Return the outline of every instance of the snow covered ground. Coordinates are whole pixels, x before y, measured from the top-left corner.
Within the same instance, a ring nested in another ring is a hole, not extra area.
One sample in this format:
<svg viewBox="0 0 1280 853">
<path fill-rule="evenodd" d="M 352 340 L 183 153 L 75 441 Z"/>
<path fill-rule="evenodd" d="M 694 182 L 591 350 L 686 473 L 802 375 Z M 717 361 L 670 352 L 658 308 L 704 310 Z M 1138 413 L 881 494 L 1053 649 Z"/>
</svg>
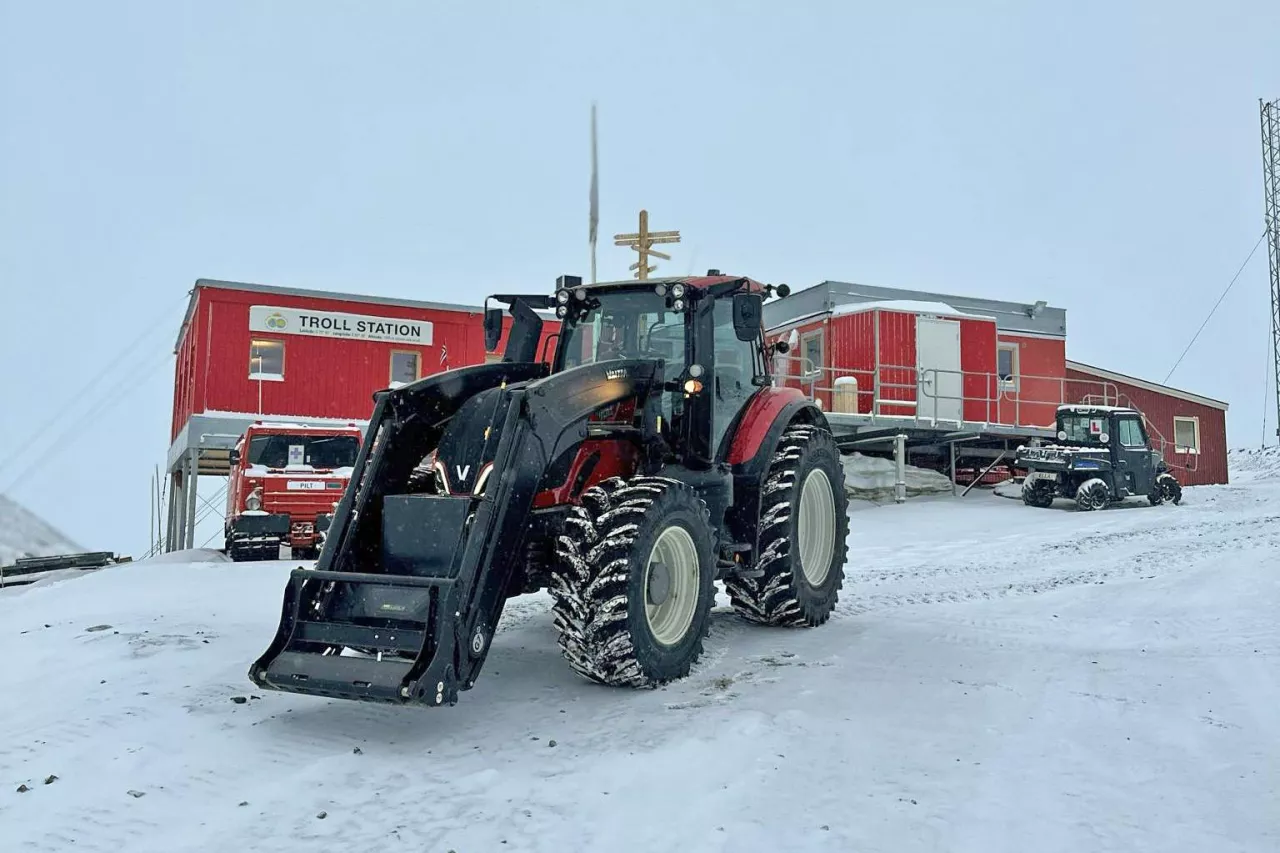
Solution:
<svg viewBox="0 0 1280 853">
<path fill-rule="evenodd" d="M 1280 635 L 1280 478 L 1260 476 L 1229 486 L 1188 489 L 1182 507 L 1131 505 L 1086 515 L 1065 504 L 1041 511 L 983 492 L 853 508 L 849 579 L 836 618 L 817 630 L 766 630 L 718 612 L 706 655 L 689 679 L 664 689 L 635 692 L 598 687 L 575 678 L 558 655 L 545 595 L 513 600 L 481 680 L 451 709 L 405 710 L 254 691 L 244 672 L 273 634 L 288 563 L 231 564 L 212 552 L 126 565 L 0 597 L 7 684 L 0 707 L 0 849 L 41 851 L 578 851 L 1073 851 L 1274 851 L 1280 848 Z"/>
</svg>

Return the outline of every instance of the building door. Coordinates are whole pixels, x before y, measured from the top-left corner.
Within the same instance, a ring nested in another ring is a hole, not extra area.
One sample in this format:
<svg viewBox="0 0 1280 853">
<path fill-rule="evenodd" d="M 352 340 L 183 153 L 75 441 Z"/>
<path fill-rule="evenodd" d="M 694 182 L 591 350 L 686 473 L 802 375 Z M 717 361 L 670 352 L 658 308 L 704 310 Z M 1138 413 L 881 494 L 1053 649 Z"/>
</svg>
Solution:
<svg viewBox="0 0 1280 853">
<path fill-rule="evenodd" d="M 930 420 L 961 421 L 963 416 L 963 378 L 960 365 L 960 322 L 922 316 L 917 318 L 917 358 L 918 380 L 917 408 L 918 416 Z"/>
</svg>

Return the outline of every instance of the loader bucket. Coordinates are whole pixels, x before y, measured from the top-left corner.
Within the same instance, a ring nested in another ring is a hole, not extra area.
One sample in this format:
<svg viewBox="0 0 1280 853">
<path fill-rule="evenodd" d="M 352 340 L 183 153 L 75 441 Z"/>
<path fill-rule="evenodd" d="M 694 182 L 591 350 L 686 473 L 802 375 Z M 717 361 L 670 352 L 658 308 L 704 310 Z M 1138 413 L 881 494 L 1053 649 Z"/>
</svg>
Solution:
<svg viewBox="0 0 1280 853">
<path fill-rule="evenodd" d="M 249 678 L 260 688 L 356 700 L 437 705 L 457 701 L 456 617 L 460 575 L 475 576 L 475 555 L 469 571 L 463 572 L 462 530 L 473 507 L 471 498 L 403 493 L 414 468 L 438 443 L 450 419 L 466 400 L 485 389 L 546 375 L 545 365 L 504 363 L 462 368 L 381 394 L 349 484 L 334 515 L 316 569 L 297 568 L 290 574 L 275 640 L 249 670 Z"/>
</svg>

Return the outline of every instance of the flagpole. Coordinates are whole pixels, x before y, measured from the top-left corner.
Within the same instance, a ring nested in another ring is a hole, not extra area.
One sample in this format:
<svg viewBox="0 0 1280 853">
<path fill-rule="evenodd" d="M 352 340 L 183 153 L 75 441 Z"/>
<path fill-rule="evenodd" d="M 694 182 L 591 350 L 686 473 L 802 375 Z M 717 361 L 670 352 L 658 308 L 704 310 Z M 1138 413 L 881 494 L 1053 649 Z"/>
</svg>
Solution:
<svg viewBox="0 0 1280 853">
<path fill-rule="evenodd" d="M 591 171 L 590 194 L 589 234 L 590 252 L 590 279 L 593 284 L 597 281 L 596 255 L 596 248 L 599 212 L 598 186 L 597 145 L 596 116 L 596 104 L 592 101 L 591 114 Z"/>
</svg>

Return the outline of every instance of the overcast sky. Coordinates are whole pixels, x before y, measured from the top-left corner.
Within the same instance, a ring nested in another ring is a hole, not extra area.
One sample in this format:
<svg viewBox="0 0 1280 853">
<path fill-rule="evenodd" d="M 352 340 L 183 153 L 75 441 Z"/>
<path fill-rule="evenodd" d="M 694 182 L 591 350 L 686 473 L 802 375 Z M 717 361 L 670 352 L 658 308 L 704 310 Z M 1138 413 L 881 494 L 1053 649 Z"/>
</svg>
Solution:
<svg viewBox="0 0 1280 853">
<path fill-rule="evenodd" d="M 602 220 L 601 277 L 623 277 L 632 258 L 607 240 L 648 207 L 653 228 L 683 231 L 667 273 L 717 268 L 802 287 L 828 278 L 1050 304 L 1068 309 L 1069 357 L 1160 382 L 1263 230 L 1258 98 L 1280 98 L 1280 2 L 965 3 L 753 2 L 340 3 L 0 2 L 0 460 L 28 448 L 0 471 L 0 487 L 89 547 L 140 553 L 147 544 L 150 471 L 166 454 L 172 395 L 172 349 L 188 290 L 199 276 L 453 302 L 511 288 L 546 290 L 561 272 L 587 274 L 588 105 L 599 100 Z M 1230 402 L 1229 444 L 1260 444 L 1268 330 L 1267 263 L 1260 249 L 1170 383 Z M 84 384 L 111 364 L 100 384 L 84 393 Z"/>
</svg>

